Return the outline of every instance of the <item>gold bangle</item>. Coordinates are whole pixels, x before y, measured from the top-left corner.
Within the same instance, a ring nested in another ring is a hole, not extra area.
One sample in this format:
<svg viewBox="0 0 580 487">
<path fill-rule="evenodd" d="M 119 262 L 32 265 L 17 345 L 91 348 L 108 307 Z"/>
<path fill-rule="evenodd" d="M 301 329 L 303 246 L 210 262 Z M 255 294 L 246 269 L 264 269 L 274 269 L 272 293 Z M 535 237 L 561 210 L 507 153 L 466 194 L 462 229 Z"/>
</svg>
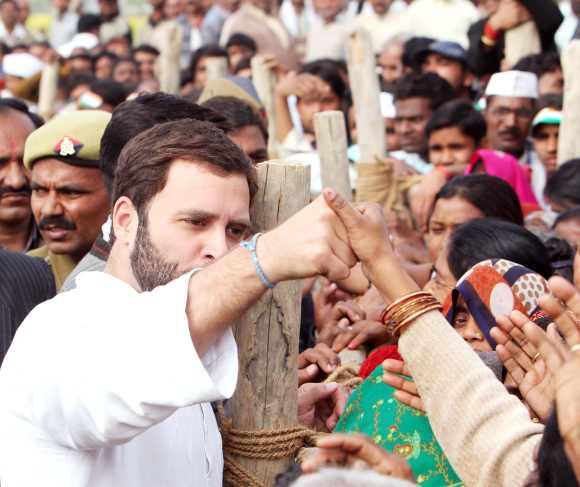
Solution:
<svg viewBox="0 0 580 487">
<path fill-rule="evenodd" d="M 395 307 L 397 307 L 403 303 L 416 297 L 423 296 L 433 296 L 429 293 L 424 291 L 417 291 L 412 293 L 405 295 L 399 298 L 389 305 L 385 307 L 385 308 L 381 314 L 381 321 L 385 322 L 385 319 L 391 312 Z"/>
</svg>

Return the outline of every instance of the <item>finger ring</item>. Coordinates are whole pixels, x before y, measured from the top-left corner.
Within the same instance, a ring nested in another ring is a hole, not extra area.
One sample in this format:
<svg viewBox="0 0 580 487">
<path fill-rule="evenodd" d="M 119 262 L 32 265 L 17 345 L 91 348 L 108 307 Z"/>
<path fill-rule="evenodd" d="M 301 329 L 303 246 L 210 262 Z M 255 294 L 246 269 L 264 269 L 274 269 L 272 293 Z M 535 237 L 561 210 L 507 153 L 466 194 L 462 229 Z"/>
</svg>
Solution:
<svg viewBox="0 0 580 487">
<path fill-rule="evenodd" d="M 533 364 L 534 363 L 540 358 L 541 358 L 541 355 L 538 351 L 534 356 L 532 360 Z"/>
<path fill-rule="evenodd" d="M 577 344 L 571 347 L 571 352 L 574 353 L 580 352 L 580 344 Z"/>
</svg>

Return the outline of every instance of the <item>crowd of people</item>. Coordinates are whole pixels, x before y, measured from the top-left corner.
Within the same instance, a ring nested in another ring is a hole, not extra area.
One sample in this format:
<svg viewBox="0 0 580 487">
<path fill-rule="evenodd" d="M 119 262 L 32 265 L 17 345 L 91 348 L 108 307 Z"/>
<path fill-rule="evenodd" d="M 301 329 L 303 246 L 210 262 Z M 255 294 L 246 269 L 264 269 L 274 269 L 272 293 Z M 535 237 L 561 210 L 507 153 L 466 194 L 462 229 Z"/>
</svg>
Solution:
<svg viewBox="0 0 580 487">
<path fill-rule="evenodd" d="M 559 127 L 567 121 L 572 72 L 563 73 L 562 54 L 580 39 L 580 0 L 148 0 L 149 16 L 142 23 L 126 16 L 117 0 L 52 0 L 48 30 L 31 28 L 29 0 L 0 0 L 0 483 L 2 487 L 53 486 L 211 486 L 230 485 L 258 485 L 259 472 L 248 472 L 225 456 L 220 407 L 236 392 L 239 365 L 232 325 L 278 282 L 301 280 L 298 360 L 287 365 L 298 375 L 296 417 L 302 427 L 318 434 L 315 447 L 286 451 L 291 467 L 277 475 L 276 486 L 501 486 L 575 487 L 580 481 L 580 157 L 563 161 Z M 260 188 L 255 168 L 271 159 L 310 167 L 309 204 L 276 228 L 260 233 L 249 211 Z M 357 129 L 364 120 L 346 58 L 352 33 L 369 33 L 380 91 L 376 100 L 384 122 L 385 149 L 366 161 Z M 327 110 L 343 114 L 351 196 L 325 187 L 314 116 Z M 268 95 L 254 84 L 257 64 L 271 72 L 276 84 Z M 163 91 L 168 68 L 180 73 L 176 91 Z M 179 33 L 174 52 L 167 52 L 168 27 Z M 218 77 L 210 65 L 218 58 L 226 68 Z M 54 87 L 48 112 L 45 96 Z"/>
</svg>

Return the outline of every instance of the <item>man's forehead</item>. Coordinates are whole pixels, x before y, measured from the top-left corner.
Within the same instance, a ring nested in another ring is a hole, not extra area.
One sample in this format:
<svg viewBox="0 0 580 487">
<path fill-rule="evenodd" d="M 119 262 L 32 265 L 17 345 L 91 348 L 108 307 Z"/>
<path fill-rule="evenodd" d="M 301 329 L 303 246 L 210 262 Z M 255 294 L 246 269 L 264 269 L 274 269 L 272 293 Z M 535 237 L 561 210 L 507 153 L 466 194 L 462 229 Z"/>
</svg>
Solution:
<svg viewBox="0 0 580 487">
<path fill-rule="evenodd" d="M 31 178 L 33 182 L 40 184 L 52 184 L 58 186 L 62 186 L 70 184 L 76 184 L 93 183 L 97 177 L 97 182 L 100 171 L 95 168 L 84 168 L 65 163 L 55 158 L 45 158 L 35 162 L 31 169 Z"/>
<path fill-rule="evenodd" d="M 495 96 L 489 97 L 488 102 L 490 106 L 522 107 L 523 106 L 528 107 L 532 107 L 534 103 L 534 100 L 530 98 L 520 97 L 513 97 L 503 96 L 493 95 Z"/>
<path fill-rule="evenodd" d="M 420 114 L 430 111 L 429 106 L 429 99 L 422 97 L 413 97 L 394 101 L 395 104 L 397 116 L 405 115 Z"/>
</svg>

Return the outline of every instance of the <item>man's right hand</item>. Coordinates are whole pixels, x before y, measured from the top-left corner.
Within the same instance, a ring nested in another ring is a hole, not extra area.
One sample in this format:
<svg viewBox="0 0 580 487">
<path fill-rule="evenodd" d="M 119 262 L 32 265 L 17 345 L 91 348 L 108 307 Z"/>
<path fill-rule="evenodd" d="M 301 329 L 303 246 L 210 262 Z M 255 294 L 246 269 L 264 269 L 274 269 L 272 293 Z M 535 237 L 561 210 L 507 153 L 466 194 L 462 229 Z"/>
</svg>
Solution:
<svg viewBox="0 0 580 487">
<path fill-rule="evenodd" d="M 307 73 L 297 74 L 294 72 L 290 72 L 279 81 L 276 87 L 276 95 L 283 97 L 294 95 L 300 98 L 322 98 L 328 95 L 330 90 L 328 86 L 318 77 Z"/>
<path fill-rule="evenodd" d="M 322 275 L 333 281 L 343 280 L 349 276 L 351 268 L 357 263 L 357 259 L 350 247 L 347 231 L 342 222 L 321 196 L 278 227 L 262 236 L 257 243 L 257 252 L 260 263 L 268 279 L 273 283 Z"/>
<path fill-rule="evenodd" d="M 531 20 L 531 15 L 528 10 L 524 7 L 520 1 L 516 0 L 502 0 L 496 12 L 489 18 L 490 25 L 497 31 L 506 31 L 516 27 L 530 20 Z"/>
</svg>

